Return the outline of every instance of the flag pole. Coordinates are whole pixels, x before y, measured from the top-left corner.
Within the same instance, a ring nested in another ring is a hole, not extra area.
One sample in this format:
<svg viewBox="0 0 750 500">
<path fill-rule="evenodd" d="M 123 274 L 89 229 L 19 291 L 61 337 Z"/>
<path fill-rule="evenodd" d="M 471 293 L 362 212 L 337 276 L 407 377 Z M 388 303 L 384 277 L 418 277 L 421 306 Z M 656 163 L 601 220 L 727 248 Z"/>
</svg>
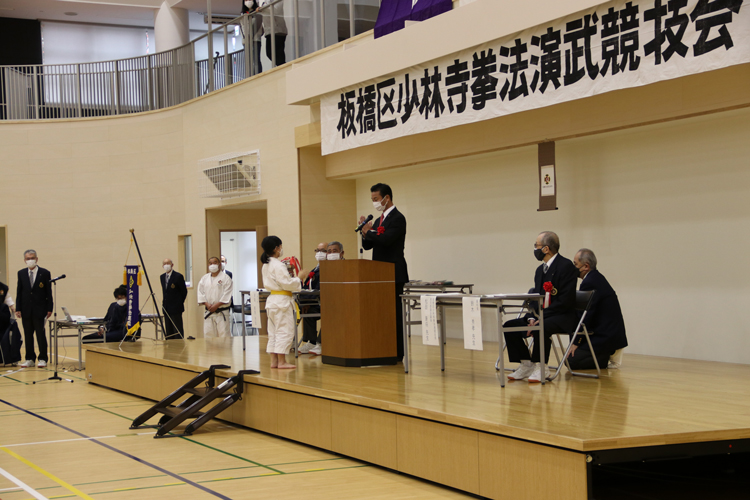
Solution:
<svg viewBox="0 0 750 500">
<path fill-rule="evenodd" d="M 157 316 L 162 333 L 165 335 L 166 330 L 165 330 L 162 316 L 160 312 L 161 310 L 159 306 L 156 301 L 155 294 L 151 285 L 144 261 L 143 260 L 136 237 L 134 233 L 134 229 L 129 229 L 130 232 L 137 251 L 140 262 L 144 272 L 149 289 L 151 298 L 154 304 Z"/>
</svg>

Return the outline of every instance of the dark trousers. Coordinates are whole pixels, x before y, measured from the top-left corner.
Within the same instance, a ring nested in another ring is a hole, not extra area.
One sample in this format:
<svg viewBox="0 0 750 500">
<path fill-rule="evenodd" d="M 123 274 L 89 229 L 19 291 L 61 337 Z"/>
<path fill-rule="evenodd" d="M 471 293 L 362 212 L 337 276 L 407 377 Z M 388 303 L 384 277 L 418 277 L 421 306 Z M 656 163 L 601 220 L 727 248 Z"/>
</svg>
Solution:
<svg viewBox="0 0 750 500">
<path fill-rule="evenodd" d="M 283 34 L 276 34 L 275 37 L 276 61 L 275 60 L 276 66 L 279 66 L 286 63 L 285 56 L 285 41 L 287 35 Z M 272 54 L 272 50 L 271 35 L 265 35 L 266 47 L 266 54 L 269 59 L 273 62 Z"/>
<path fill-rule="evenodd" d="M 303 334 L 302 341 L 311 343 L 312 344 L 321 344 L 321 336 L 319 332 L 317 332 L 317 322 L 318 318 L 312 317 L 305 317 L 303 320 Z M 307 306 L 305 314 L 313 314 L 320 313 L 320 308 L 317 306 Z"/>
<path fill-rule="evenodd" d="M 38 360 L 48 362 L 48 349 L 45 326 L 46 319 L 45 315 L 29 317 L 29 313 L 22 313 L 22 322 L 26 347 L 25 360 L 36 361 L 36 356 L 34 348 L 34 334 L 36 334 L 39 351 Z"/>
<path fill-rule="evenodd" d="M 523 360 L 530 360 L 533 362 L 540 362 L 540 346 L 538 336 L 538 332 L 533 332 L 534 343 L 531 355 L 524 340 L 527 336 L 526 330 L 518 332 L 505 332 L 505 338 L 510 362 L 519 362 Z M 544 320 L 545 364 L 549 361 L 551 346 L 551 335 L 555 333 L 570 333 L 575 328 L 576 324 L 575 316 L 562 315 L 546 318 L 545 316 Z M 528 321 L 525 317 L 506 321 L 503 327 L 519 327 L 528 325 Z"/>
<path fill-rule="evenodd" d="M 82 337 L 82 343 L 100 343 L 105 341 L 108 342 L 120 342 L 125 336 L 126 332 L 127 331 L 123 328 L 119 330 L 111 331 L 106 332 L 106 340 L 104 339 L 102 334 L 98 332 L 91 334 Z"/>
<path fill-rule="evenodd" d="M 183 325 L 182 312 L 171 312 L 163 309 L 163 316 L 165 332 L 165 339 L 184 339 L 184 329 Z"/>
<path fill-rule="evenodd" d="M 402 303 L 401 296 L 403 293 L 405 283 L 397 283 L 395 284 L 396 300 L 396 312 L 397 352 L 397 357 L 399 361 L 403 359 L 404 353 L 404 342 L 403 319 Z"/>
<path fill-rule="evenodd" d="M 257 40 L 252 42 L 253 46 L 255 61 L 254 71 L 251 73 L 254 75 L 262 72 L 261 53 L 261 41 Z"/>
<path fill-rule="evenodd" d="M 594 357 L 592 356 L 591 352 L 585 349 L 578 348 L 573 356 L 568 357 L 568 360 L 571 370 L 580 370 L 595 369 Z M 599 365 L 600 369 L 607 369 L 608 364 L 611 353 L 597 353 L 596 358 Z"/>
</svg>

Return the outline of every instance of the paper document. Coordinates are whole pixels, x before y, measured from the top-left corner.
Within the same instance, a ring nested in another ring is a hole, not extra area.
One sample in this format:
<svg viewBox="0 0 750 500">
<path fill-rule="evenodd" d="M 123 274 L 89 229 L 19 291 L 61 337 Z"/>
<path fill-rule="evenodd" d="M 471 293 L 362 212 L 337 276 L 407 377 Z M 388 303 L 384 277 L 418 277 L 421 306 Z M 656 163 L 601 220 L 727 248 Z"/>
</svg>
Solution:
<svg viewBox="0 0 750 500">
<path fill-rule="evenodd" d="M 428 345 L 439 346 L 440 338 L 437 320 L 436 297 L 435 295 L 424 295 L 420 296 L 422 324 L 422 339 L 423 345 Z"/>
<path fill-rule="evenodd" d="M 462 299 L 463 319 L 464 343 L 465 349 L 476 350 L 483 350 L 481 316 L 480 297 L 465 297 Z"/>
<path fill-rule="evenodd" d="M 261 329 L 261 316 L 259 300 L 259 291 L 250 291 L 251 315 L 252 324 L 253 328 Z"/>
</svg>

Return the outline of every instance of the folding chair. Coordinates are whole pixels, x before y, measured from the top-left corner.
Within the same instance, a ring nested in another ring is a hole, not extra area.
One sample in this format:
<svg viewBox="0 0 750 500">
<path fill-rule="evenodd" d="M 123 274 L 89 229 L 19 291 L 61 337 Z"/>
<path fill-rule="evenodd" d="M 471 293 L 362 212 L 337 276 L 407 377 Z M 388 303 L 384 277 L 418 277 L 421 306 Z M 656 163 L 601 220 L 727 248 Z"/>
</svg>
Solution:
<svg viewBox="0 0 750 500">
<path fill-rule="evenodd" d="M 572 375 L 590 378 L 600 378 L 601 371 L 589 336 L 595 333 L 588 331 L 584 323 L 587 314 L 592 302 L 595 291 L 576 291 L 576 311 L 582 311 L 581 317 L 571 338 L 561 362 L 556 347 L 553 342 L 553 349 L 558 360 L 558 365 L 555 373 L 548 380 L 553 380 L 558 376 L 564 364 Z M 576 372 L 571 369 L 568 360 L 568 356 L 576 338 L 580 334 L 584 335 L 586 339 L 597 370 L 597 375 L 588 373 Z M 555 333 L 560 350 L 562 350 L 562 344 L 559 337 L 561 335 L 569 336 L 569 333 Z"/>
</svg>

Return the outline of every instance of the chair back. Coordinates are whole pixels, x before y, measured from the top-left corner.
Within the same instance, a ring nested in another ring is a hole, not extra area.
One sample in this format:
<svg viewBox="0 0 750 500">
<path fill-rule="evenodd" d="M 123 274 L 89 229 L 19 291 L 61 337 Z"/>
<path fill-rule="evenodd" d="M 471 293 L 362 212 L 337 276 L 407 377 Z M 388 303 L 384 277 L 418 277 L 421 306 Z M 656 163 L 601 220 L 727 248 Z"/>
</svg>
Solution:
<svg viewBox="0 0 750 500">
<path fill-rule="evenodd" d="M 588 311 L 592 301 L 595 290 L 591 290 L 589 291 L 576 291 L 576 309 L 580 311 Z"/>
</svg>

